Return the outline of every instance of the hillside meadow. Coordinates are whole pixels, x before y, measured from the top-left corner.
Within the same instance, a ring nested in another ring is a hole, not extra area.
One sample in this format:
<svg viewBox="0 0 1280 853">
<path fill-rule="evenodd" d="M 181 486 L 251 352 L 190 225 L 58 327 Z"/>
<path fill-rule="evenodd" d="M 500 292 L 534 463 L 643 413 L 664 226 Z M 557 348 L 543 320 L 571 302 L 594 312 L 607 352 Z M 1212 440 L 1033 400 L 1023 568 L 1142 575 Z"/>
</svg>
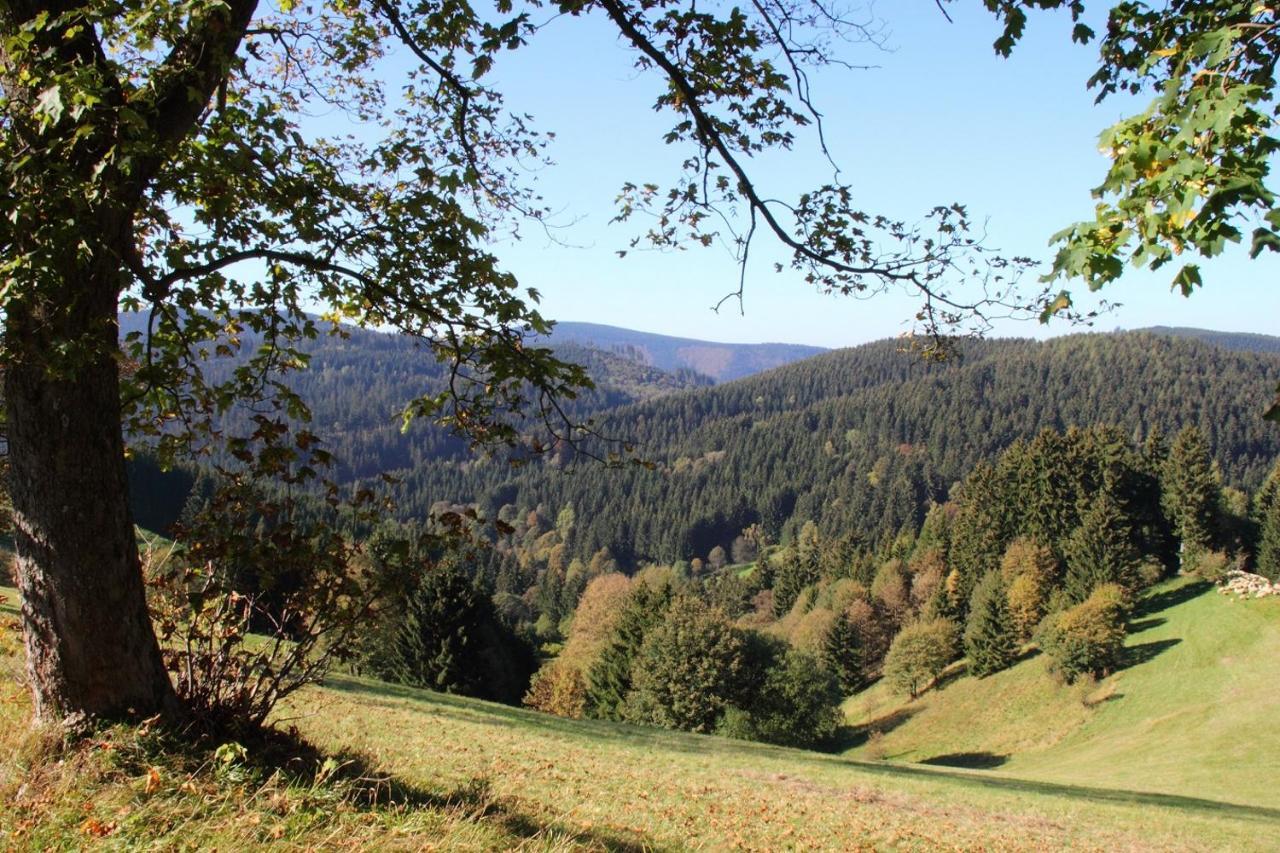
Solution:
<svg viewBox="0 0 1280 853">
<path fill-rule="evenodd" d="M 1186 761 L 1193 732 L 1175 743 L 1182 754 L 1148 772 L 1114 766 L 1159 756 L 1171 725 L 1147 712 L 1172 694 L 1155 689 L 1185 683 L 1211 652 L 1198 637 L 1182 636 L 1183 658 L 1172 648 L 1117 675 L 1130 703 L 1107 701 L 1058 742 L 1074 759 L 1054 761 L 1052 748 L 1028 748 L 996 771 L 953 769 L 820 754 L 604 722 L 564 720 L 514 708 L 342 676 L 296 697 L 278 714 L 278 726 L 295 728 L 319 753 L 277 744 L 245 749 L 212 744 L 187 753 L 167 748 L 162 733 L 116 728 L 60 754 L 60 761 L 32 770 L 54 748 L 28 729 L 29 701 L 21 684 L 14 591 L 3 589 L 4 655 L 0 673 L 0 794 L 10 805 L 0 817 L 0 841 L 16 849 L 95 846 L 112 849 L 252 848 L 634 850 L 701 849 L 1205 849 L 1267 849 L 1280 825 L 1274 791 L 1241 796 L 1266 774 L 1266 752 L 1251 758 L 1254 776 L 1222 784 L 1222 776 Z M 1156 591 L 1165 628 L 1173 632 L 1212 618 L 1222 636 L 1219 608 L 1250 614 L 1243 627 L 1207 644 L 1240 655 L 1260 653 L 1276 641 L 1280 617 L 1271 602 L 1228 602 L 1173 586 Z M 1248 723 L 1243 703 L 1234 722 L 1207 708 L 1204 719 L 1193 714 L 1215 686 L 1196 685 L 1187 705 L 1175 701 L 1163 716 L 1226 727 Z M 926 707 L 974 679 L 961 678 L 918 703 Z M 1001 675 L 1030 682 L 1036 662 L 1032 659 Z M 908 732 L 905 725 L 880 738 L 888 749 Z M 940 749 L 974 749 L 957 735 Z M 1061 707 L 1078 698 L 1068 689 L 1054 698 Z M 1202 770 L 1218 785 L 1195 783 Z M 1177 777 L 1166 775 L 1166 764 L 1182 767 Z M 1113 760 L 1117 744 L 1130 750 Z"/>
<path fill-rule="evenodd" d="M 1152 589 L 1131 621 L 1120 670 L 1100 681 L 1066 686 L 1050 675 L 1045 657 L 1032 652 L 1016 666 L 981 680 L 963 675 L 963 661 L 944 674 L 940 687 L 909 703 L 878 684 L 847 701 L 846 714 L 859 731 L 848 757 L 987 768 L 992 776 L 1018 776 L 1062 783 L 1134 789 L 1279 808 L 1280 794 L 1273 781 L 1280 764 L 1280 610 L 1278 598 L 1242 599 L 1218 594 L 1209 584 L 1177 580 Z"/>
</svg>

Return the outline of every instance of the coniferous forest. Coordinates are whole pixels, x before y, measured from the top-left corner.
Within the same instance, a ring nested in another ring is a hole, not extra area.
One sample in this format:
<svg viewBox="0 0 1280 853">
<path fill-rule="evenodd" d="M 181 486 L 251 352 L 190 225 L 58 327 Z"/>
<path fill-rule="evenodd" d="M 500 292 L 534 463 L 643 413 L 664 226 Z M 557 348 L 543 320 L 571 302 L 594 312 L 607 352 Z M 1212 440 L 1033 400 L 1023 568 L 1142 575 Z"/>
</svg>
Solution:
<svg viewBox="0 0 1280 853">
<path fill-rule="evenodd" d="M 367 332 L 318 345 L 297 384 L 347 486 L 382 488 L 394 498 L 392 516 L 365 530 L 397 592 L 369 633 L 357 669 L 386 679 L 514 702 L 565 716 L 627 720 L 792 745 L 830 746 L 840 730 L 842 698 L 880 679 L 914 697 L 962 656 L 976 678 L 1002 671 L 1033 641 L 1052 657 L 1063 679 L 1102 675 L 1116 664 L 1128 615 L 1144 588 L 1182 572 L 1218 579 L 1234 568 L 1280 577 L 1271 546 L 1280 437 L 1256 416 L 1280 368 L 1267 339 L 1239 342 L 1144 332 L 1078 335 L 1046 341 L 967 341 L 954 360 L 927 365 L 890 340 L 821 355 L 719 386 L 690 372 L 674 375 L 573 343 L 562 352 L 589 365 L 597 389 L 573 403 L 595 430 L 580 442 L 477 458 L 438 426 L 395 423 L 392 402 L 439 375 L 397 340 Z M 144 517 L 197 513 L 216 478 L 198 471 L 162 473 L 144 455 L 134 462 L 135 499 Z M 437 536 L 442 515 L 465 527 L 470 543 L 460 551 Z M 314 501 L 297 511 L 349 525 Z M 394 479 L 368 482 L 363 473 L 386 469 Z"/>
<path fill-rule="evenodd" d="M 1272 850 L 1280 810 L 1280 344 L 1277 302 L 1280 0 L 997 0 L 904 4 L 776 0 L 727 5 L 686 0 L 188 0 L 14 0 L 0 12 L 0 850 L 557 850 Z"/>
</svg>

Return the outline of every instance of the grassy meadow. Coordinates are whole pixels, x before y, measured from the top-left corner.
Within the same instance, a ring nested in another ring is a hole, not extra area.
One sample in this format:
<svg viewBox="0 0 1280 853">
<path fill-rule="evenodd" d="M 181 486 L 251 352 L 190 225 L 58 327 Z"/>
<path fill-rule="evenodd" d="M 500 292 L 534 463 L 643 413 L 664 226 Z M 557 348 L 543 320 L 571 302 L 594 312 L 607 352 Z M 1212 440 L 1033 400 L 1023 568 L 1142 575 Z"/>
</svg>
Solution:
<svg viewBox="0 0 1280 853">
<path fill-rule="evenodd" d="M 5 589 L 0 690 L 0 797 L 12 804 L 0 816 L 0 846 L 20 849 L 80 847 L 171 849 L 281 847 L 285 849 L 593 849 L 608 850 L 751 849 L 1267 849 L 1280 831 L 1280 802 L 1262 785 L 1275 743 L 1259 745 L 1230 779 L 1217 771 L 1243 758 L 1230 732 L 1276 715 L 1254 705 L 1276 682 L 1228 661 L 1218 681 L 1203 678 L 1215 659 L 1243 660 L 1274 646 L 1280 626 L 1274 602 L 1234 602 L 1174 586 L 1157 591 L 1162 609 L 1131 642 L 1136 647 L 1176 636 L 1182 641 L 1130 667 L 1091 691 L 1101 698 L 1084 707 L 1079 689 L 1054 687 L 1035 658 L 982 683 L 964 677 L 917 701 L 921 711 L 874 740 L 890 759 L 917 759 L 944 749 L 952 753 L 1004 750 L 1012 757 L 994 770 L 966 770 L 814 753 L 594 721 L 568 721 L 523 710 L 344 676 L 297 696 L 277 715 L 280 727 L 295 729 L 320 751 L 284 757 L 288 746 L 173 750 L 160 735 L 121 727 L 60 753 L 28 725 L 29 702 L 21 684 L 13 592 Z M 1039 739 L 1033 732 L 1049 713 L 994 741 L 965 737 L 964 714 L 976 712 L 969 685 L 999 690 L 988 703 L 1008 719 L 1044 700 L 1081 712 Z M 930 723 L 956 722 L 934 742 L 907 750 L 907 734 Z M 880 701 L 889 714 L 891 701 L 874 693 L 851 703 Z M 52 749 L 59 762 L 41 761 Z"/>
<path fill-rule="evenodd" d="M 846 702 L 847 716 L 862 729 L 847 756 L 986 768 L 992 775 L 1042 779 L 1069 784 L 1125 788 L 1280 808 L 1280 789 L 1273 783 L 1280 760 L 1280 598 L 1242 600 L 1220 594 L 1208 585 L 1180 579 L 1152 589 L 1133 618 L 1123 668 L 1101 682 L 1062 686 L 1048 672 L 1044 656 L 1036 655 L 986 679 L 959 677 L 963 663 L 944 676 L 942 687 L 908 703 L 879 684 Z"/>
</svg>

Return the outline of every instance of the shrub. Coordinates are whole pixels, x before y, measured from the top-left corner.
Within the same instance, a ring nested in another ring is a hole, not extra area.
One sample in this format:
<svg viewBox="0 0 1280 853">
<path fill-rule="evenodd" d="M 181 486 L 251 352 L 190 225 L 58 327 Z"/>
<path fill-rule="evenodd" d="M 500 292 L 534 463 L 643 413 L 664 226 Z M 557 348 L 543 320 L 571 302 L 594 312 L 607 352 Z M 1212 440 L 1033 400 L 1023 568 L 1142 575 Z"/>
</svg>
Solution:
<svg viewBox="0 0 1280 853">
<path fill-rule="evenodd" d="M 193 725 L 206 732 L 237 735 L 260 729 L 279 700 L 304 686 L 321 681 L 335 663 L 351 658 L 382 596 L 382 580 L 370 574 L 364 549 L 324 520 L 297 519 L 292 499 L 275 499 L 262 486 L 282 454 L 268 452 L 280 449 L 278 434 L 264 427 L 266 448 L 247 471 L 224 475 L 206 502 L 175 528 L 175 543 L 163 553 L 149 547 L 142 555 L 149 593 L 148 604 L 167 668 Z M 376 518 L 367 501 L 359 498 L 344 506 L 356 524 L 371 524 Z"/>
<path fill-rule="evenodd" d="M 1224 553 L 1220 551 L 1202 551 L 1193 552 L 1185 557 L 1183 564 L 1183 571 L 1198 578 L 1215 583 L 1222 579 L 1230 569 L 1234 567 L 1231 559 Z"/>
<path fill-rule="evenodd" d="M 1100 586 L 1082 603 L 1049 617 L 1041 628 L 1040 645 L 1053 661 L 1056 668 L 1069 682 L 1086 675 L 1105 675 L 1115 666 L 1123 646 L 1127 613 L 1126 592 L 1117 584 L 1105 584 Z"/>
<path fill-rule="evenodd" d="M 884 668 L 884 677 L 891 687 L 915 698 L 922 689 L 935 679 L 956 656 L 959 629 L 953 621 L 938 618 L 907 625 L 895 638 L 885 659 Z"/>
<path fill-rule="evenodd" d="M 843 721 L 840 705 L 841 693 L 833 673 L 815 656 L 796 649 L 789 649 L 769 666 L 762 684 L 744 704 L 747 708 L 732 706 L 726 709 L 717 730 L 720 735 L 796 747 L 809 748 L 820 746 L 832 740 Z"/>
<path fill-rule="evenodd" d="M 1139 564 L 1137 571 L 1137 578 L 1142 588 L 1150 587 L 1160 581 L 1164 576 L 1166 572 L 1166 568 L 1160 561 L 1153 559 L 1148 559 Z"/>
<path fill-rule="evenodd" d="M 969 672 L 981 678 L 1009 667 L 1017 659 L 1018 647 L 1015 635 L 1016 631 L 1009 609 L 1007 595 L 1000 573 L 994 570 L 987 573 L 975 588 L 972 598 L 964 638 L 964 648 L 969 661 Z"/>
<path fill-rule="evenodd" d="M 586 681 L 579 669 L 560 660 L 555 660 L 544 665 L 534 676 L 523 701 L 526 706 L 543 712 L 572 719 L 581 719 L 586 714 Z"/>
<path fill-rule="evenodd" d="M 660 623 L 649 632 L 636 655 L 632 672 L 632 689 L 627 697 L 624 715 L 630 721 L 704 733 L 714 731 L 726 707 L 735 702 L 742 693 L 748 672 L 747 645 L 742 631 L 736 629 L 722 612 L 690 595 L 675 599 Z"/>
</svg>

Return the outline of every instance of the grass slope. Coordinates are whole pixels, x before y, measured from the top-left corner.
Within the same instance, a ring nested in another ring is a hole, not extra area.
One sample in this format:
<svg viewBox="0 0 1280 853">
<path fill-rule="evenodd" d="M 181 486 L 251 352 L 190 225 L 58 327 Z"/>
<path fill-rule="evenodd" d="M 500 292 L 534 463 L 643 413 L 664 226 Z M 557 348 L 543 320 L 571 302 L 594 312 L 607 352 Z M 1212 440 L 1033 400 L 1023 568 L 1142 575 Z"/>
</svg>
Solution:
<svg viewBox="0 0 1280 853">
<path fill-rule="evenodd" d="M 0 687 L 0 799 L 11 798 L 15 807 L 0 811 L 0 847 L 204 848 L 485 849 L 1085 849 L 1266 849 L 1280 823 L 1280 809 L 1220 803 L 1202 799 L 998 777 L 983 773 L 872 762 L 608 723 L 569 721 L 507 707 L 345 677 L 299 696 L 279 716 L 329 754 L 360 754 L 365 763 L 393 776 L 398 806 L 359 806 L 318 778 L 225 773 L 215 761 L 166 757 L 120 730 L 43 769 L 29 760 L 25 693 L 8 670 Z M 0 621 L 13 616 L 11 597 Z"/>
<path fill-rule="evenodd" d="M 1043 656 L 1034 656 L 1005 671 L 981 680 L 950 673 L 940 688 L 911 703 L 893 696 L 880 684 L 850 700 L 845 709 L 866 736 L 847 755 L 985 768 L 995 777 L 1013 776 L 1071 784 L 1124 788 L 1280 808 L 1280 789 L 1275 784 L 1280 754 L 1280 599 L 1240 600 L 1218 594 L 1211 586 L 1180 580 L 1157 587 L 1143 602 L 1132 621 L 1124 667 L 1101 683 L 1064 686 L 1052 679 Z"/>
</svg>

